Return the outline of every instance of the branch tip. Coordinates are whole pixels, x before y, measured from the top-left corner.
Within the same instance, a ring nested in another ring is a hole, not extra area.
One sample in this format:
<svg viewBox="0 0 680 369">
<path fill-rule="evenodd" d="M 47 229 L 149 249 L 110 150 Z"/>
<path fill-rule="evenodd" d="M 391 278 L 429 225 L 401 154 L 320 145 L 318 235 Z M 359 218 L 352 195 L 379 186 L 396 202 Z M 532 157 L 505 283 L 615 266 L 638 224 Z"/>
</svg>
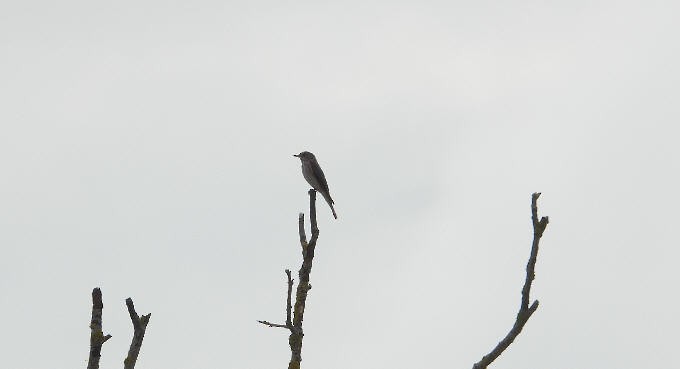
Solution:
<svg viewBox="0 0 680 369">
<path fill-rule="evenodd" d="M 100 288 L 94 288 L 92 292 L 93 308 L 103 309 L 102 294 Z"/>
<path fill-rule="evenodd" d="M 102 322 L 103 308 L 102 293 L 100 288 L 94 288 L 92 291 L 92 309 L 90 325 L 90 350 L 87 368 L 90 369 L 98 369 L 101 355 L 101 350 L 104 342 L 105 342 L 112 337 L 110 334 L 104 335 L 103 331 Z"/>
<path fill-rule="evenodd" d="M 541 194 L 539 191 L 532 194 L 531 211 L 534 234 L 530 255 L 526 268 L 526 275 L 524 284 L 521 295 L 521 304 L 512 328 L 507 334 L 496 346 L 491 352 L 486 355 L 478 362 L 473 365 L 473 369 L 485 369 L 504 352 L 520 333 L 528 320 L 537 309 L 539 305 L 538 299 L 533 301 L 529 307 L 530 293 L 532 283 L 535 277 L 535 266 L 537 259 L 540 239 L 549 221 L 547 216 L 541 217 L 540 222 L 538 219 L 538 213 L 537 200 Z"/>
<path fill-rule="evenodd" d="M 292 329 L 292 327 L 287 325 L 281 324 L 271 323 L 267 321 L 259 320 L 256 321 L 258 322 L 269 327 L 284 328 L 288 329 Z"/>
<path fill-rule="evenodd" d="M 134 369 L 143 341 L 146 329 L 150 319 L 151 313 L 145 314 L 140 317 L 135 310 L 134 304 L 132 299 L 129 297 L 125 300 L 134 329 L 133 336 L 128 353 L 127 357 L 124 361 L 124 369 Z"/>
</svg>

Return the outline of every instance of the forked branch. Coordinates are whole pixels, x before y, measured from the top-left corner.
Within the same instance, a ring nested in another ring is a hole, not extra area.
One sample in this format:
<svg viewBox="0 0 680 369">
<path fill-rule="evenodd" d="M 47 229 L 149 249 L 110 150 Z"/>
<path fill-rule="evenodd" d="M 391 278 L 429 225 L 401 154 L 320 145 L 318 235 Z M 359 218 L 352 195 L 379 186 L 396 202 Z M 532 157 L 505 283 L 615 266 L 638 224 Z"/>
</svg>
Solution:
<svg viewBox="0 0 680 369">
<path fill-rule="evenodd" d="M 311 289 L 310 278 L 316 243 L 319 235 L 319 230 L 317 225 L 315 204 L 316 196 L 316 190 L 309 190 L 310 204 L 311 237 L 308 243 L 304 225 L 304 214 L 300 212 L 298 226 L 300 242 L 302 250 L 303 261 L 298 273 L 299 281 L 296 291 L 295 303 L 292 306 L 292 292 L 293 282 L 290 270 L 286 270 L 288 281 L 286 313 L 286 320 L 285 324 L 281 324 L 271 323 L 267 321 L 257 321 L 262 324 L 272 327 L 286 328 L 290 331 L 289 342 L 291 350 L 291 357 L 288 368 L 291 369 L 300 369 L 302 344 L 304 335 L 302 326 L 308 291 Z"/>
<path fill-rule="evenodd" d="M 135 310 L 133 302 L 131 298 L 127 298 L 126 303 L 133 326 L 134 330 L 132 341 L 129 350 L 128 355 L 124 361 L 124 369 L 133 369 L 135 365 L 141 348 L 145 333 L 151 314 L 147 314 L 140 317 Z"/>
<path fill-rule="evenodd" d="M 92 313 L 90 327 L 91 331 L 90 340 L 90 351 L 87 369 L 98 369 L 101 355 L 101 350 L 103 343 L 110 339 L 111 335 L 104 335 L 102 329 L 102 312 L 103 308 L 102 295 L 100 288 L 94 288 L 92 292 Z M 124 369 L 133 369 L 140 351 L 146 328 L 148 324 L 151 314 L 144 315 L 140 317 L 136 312 L 131 298 L 127 298 L 126 303 L 134 328 L 134 332 L 132 341 L 128 355 L 124 362 Z"/>
</svg>

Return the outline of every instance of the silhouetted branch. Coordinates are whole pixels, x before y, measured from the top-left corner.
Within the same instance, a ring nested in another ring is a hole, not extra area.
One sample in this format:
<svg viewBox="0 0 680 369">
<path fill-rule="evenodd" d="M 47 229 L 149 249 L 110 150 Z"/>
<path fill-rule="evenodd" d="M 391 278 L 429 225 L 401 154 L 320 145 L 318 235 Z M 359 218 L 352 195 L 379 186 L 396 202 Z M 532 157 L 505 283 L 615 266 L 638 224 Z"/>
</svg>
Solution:
<svg viewBox="0 0 680 369">
<path fill-rule="evenodd" d="M 257 320 L 257 322 L 258 322 L 269 327 L 283 328 L 290 329 L 291 327 L 284 324 L 281 324 L 273 323 L 263 320 Z"/>
<path fill-rule="evenodd" d="M 526 276 L 521 295 L 521 305 L 514 324 L 508 333 L 489 354 L 485 355 L 481 360 L 473 365 L 473 369 L 484 369 L 494 361 L 514 340 L 519 335 L 527 321 L 536 310 L 539 304 L 537 299 L 529 307 L 531 285 L 535 277 L 535 266 L 537 259 L 539 244 L 540 239 L 549 222 L 548 217 L 543 217 L 538 221 L 538 214 L 537 203 L 540 193 L 534 193 L 532 196 L 531 208 L 532 214 L 532 220 L 534 233 L 531 252 L 526 268 Z"/>
<path fill-rule="evenodd" d="M 136 363 L 140 351 L 144 336 L 151 314 L 143 315 L 140 317 L 135 310 L 133 302 L 131 298 L 127 298 L 126 303 L 131 320 L 133 325 L 134 331 L 132 340 L 127 357 L 124 361 L 124 369 L 133 369 Z"/>
<path fill-rule="evenodd" d="M 291 314 L 292 307 L 291 306 L 291 298 L 293 282 L 290 270 L 286 269 L 285 271 L 287 276 L 287 294 L 286 317 L 286 324 L 281 324 L 271 323 L 267 321 L 258 320 L 259 323 L 272 327 L 285 328 L 290 330 L 292 329 Z"/>
<path fill-rule="evenodd" d="M 286 324 L 276 324 L 265 321 L 257 321 L 268 326 L 286 328 L 290 330 L 289 343 L 291 350 L 291 357 L 288 368 L 291 369 L 300 369 L 302 344 L 304 335 L 302 326 L 307 295 L 312 286 L 309 283 L 316 243 L 319 235 L 319 230 L 317 225 L 315 201 L 316 201 L 316 191 L 312 189 L 309 190 L 310 202 L 310 211 L 311 229 L 312 235 L 308 243 L 304 225 L 304 213 L 299 213 L 299 234 L 302 251 L 303 261 L 298 274 L 299 278 L 299 282 L 297 287 L 294 308 L 291 307 L 293 282 L 290 270 L 286 270 L 288 282 L 286 318 Z"/>
<path fill-rule="evenodd" d="M 91 331 L 90 340 L 90 351 L 87 369 L 98 369 L 101 355 L 102 344 L 112 337 L 112 336 L 108 334 L 104 337 L 102 325 L 103 303 L 101 290 L 98 288 L 94 288 L 92 292 L 92 310 L 90 327 Z"/>
<path fill-rule="evenodd" d="M 292 326 L 292 321 L 291 317 L 292 307 L 291 299 L 293 283 L 294 282 L 291 275 L 291 271 L 288 269 L 285 270 L 287 277 L 287 296 L 286 319 L 286 324 L 288 327 Z"/>
<path fill-rule="evenodd" d="M 309 190 L 310 202 L 310 213 L 311 229 L 312 235 L 309 243 L 303 242 L 306 237 L 304 235 L 304 215 L 300 213 L 299 220 L 300 238 L 302 247 L 303 261 L 302 265 L 298 273 L 299 281 L 296 293 L 296 299 L 293 314 L 293 328 L 289 337 L 289 342 L 291 349 L 291 359 L 289 363 L 289 369 L 300 369 L 302 343 L 304 335 L 302 326 L 306 304 L 306 298 L 311 286 L 309 282 L 315 250 L 316 243 L 319 235 L 319 230 L 317 225 L 315 204 L 316 194 L 316 190 Z"/>
</svg>

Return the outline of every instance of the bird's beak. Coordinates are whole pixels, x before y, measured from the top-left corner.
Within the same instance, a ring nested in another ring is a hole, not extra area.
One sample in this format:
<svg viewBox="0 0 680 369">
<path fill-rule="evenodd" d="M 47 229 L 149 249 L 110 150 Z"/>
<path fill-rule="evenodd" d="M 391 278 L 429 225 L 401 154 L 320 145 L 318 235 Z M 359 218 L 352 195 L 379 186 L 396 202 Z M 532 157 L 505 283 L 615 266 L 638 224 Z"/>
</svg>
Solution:
<svg viewBox="0 0 680 369">
<path fill-rule="evenodd" d="M 294 157 L 298 157 L 299 159 L 299 154 L 293 154 Z"/>
</svg>

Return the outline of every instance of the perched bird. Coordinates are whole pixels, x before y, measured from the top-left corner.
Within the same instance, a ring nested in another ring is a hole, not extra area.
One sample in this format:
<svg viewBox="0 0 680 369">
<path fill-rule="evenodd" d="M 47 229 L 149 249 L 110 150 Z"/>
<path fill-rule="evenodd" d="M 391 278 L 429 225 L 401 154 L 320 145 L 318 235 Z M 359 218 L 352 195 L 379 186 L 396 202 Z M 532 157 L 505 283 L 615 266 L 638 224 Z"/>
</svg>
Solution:
<svg viewBox="0 0 680 369">
<path fill-rule="evenodd" d="M 330 207 L 332 211 L 334 218 L 337 219 L 337 215 L 333 207 L 334 202 L 330 195 L 328 185 L 324 174 L 315 157 L 311 152 L 304 151 L 299 154 L 293 155 L 301 160 L 302 166 L 302 172 L 305 179 L 316 191 L 320 192 Z"/>
</svg>

